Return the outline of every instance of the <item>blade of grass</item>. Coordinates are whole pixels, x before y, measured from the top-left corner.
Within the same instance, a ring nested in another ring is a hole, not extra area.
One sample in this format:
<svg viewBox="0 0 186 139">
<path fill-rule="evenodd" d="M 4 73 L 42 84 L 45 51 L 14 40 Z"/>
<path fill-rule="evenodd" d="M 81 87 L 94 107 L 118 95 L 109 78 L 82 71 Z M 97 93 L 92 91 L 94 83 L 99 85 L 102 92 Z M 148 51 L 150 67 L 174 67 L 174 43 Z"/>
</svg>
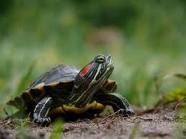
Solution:
<svg viewBox="0 0 186 139">
<path fill-rule="evenodd" d="M 136 137 L 139 131 L 140 125 L 139 123 L 135 123 L 132 129 L 132 131 L 129 137 L 129 139 L 133 139 L 138 138 Z"/>
<path fill-rule="evenodd" d="M 157 103 L 156 106 L 165 104 L 173 102 L 179 102 L 185 99 L 186 99 L 186 87 L 184 86 L 185 84 L 181 87 L 178 87 L 176 86 L 171 90 L 167 92 L 165 92 L 165 93 Z M 160 87 L 159 88 L 165 84 L 163 83 L 167 83 L 165 82 L 171 80 L 168 78 L 173 78 L 177 77 L 175 78 L 180 79 L 186 81 L 186 75 L 181 73 L 174 73 L 172 74 L 168 74 L 163 77 L 160 79 L 161 81 Z"/>
<path fill-rule="evenodd" d="M 62 119 L 57 119 L 53 124 L 53 131 L 51 132 L 50 139 L 58 139 L 62 138 L 63 132 L 63 124 L 64 124 Z"/>
<path fill-rule="evenodd" d="M 181 73 L 175 73 L 174 76 L 180 79 L 184 79 L 182 80 L 186 81 L 186 75 Z"/>
<path fill-rule="evenodd" d="M 19 95 L 21 92 L 22 91 L 27 87 L 30 80 L 32 76 L 33 71 L 35 64 L 35 62 L 33 62 L 30 66 L 27 71 L 22 77 L 20 80 L 20 81 L 14 94 L 17 95 Z"/>
</svg>

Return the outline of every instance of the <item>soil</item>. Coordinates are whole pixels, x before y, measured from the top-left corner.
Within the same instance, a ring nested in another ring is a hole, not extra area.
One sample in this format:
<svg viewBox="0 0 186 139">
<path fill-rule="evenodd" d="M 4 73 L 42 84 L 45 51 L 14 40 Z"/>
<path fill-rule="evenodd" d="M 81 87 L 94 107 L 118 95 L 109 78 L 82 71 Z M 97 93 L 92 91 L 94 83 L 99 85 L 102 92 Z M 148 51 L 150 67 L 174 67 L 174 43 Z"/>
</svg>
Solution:
<svg viewBox="0 0 186 139">
<path fill-rule="evenodd" d="M 185 139 L 186 137 L 186 125 L 182 122 L 176 120 L 176 114 L 175 105 L 169 105 L 165 107 L 161 107 L 154 109 L 150 110 L 136 113 L 138 114 L 130 117 L 124 117 L 114 114 L 104 116 L 96 117 L 92 119 L 83 119 L 71 122 L 66 122 L 63 124 L 63 128 L 59 128 L 56 130 L 54 132 L 51 124 L 49 127 L 42 127 L 28 121 L 27 124 L 22 124 L 13 119 L 4 119 L 0 120 L 0 139 L 11 139 L 18 138 L 37 139 L 41 138 L 42 139 L 47 139 L 51 137 L 55 138 L 59 137 L 65 139 L 106 139 L 176 139 L 174 138 Z"/>
</svg>

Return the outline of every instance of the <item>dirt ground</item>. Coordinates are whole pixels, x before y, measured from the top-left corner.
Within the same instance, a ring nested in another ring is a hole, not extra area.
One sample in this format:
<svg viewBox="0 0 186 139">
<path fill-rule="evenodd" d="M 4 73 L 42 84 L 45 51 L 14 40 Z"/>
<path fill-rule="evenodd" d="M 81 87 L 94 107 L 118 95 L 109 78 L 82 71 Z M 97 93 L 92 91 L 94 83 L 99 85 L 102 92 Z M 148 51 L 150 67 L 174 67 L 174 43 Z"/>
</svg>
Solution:
<svg viewBox="0 0 186 139">
<path fill-rule="evenodd" d="M 56 134 L 61 132 L 61 138 L 66 139 L 186 139 L 186 125 L 182 122 L 177 122 L 176 117 L 175 105 L 170 105 L 166 107 L 157 108 L 159 109 L 146 112 L 139 113 L 136 115 L 129 117 L 123 117 L 113 114 L 101 117 L 97 117 L 92 119 L 83 119 L 71 122 L 65 122 L 62 129 L 58 130 Z M 36 139 L 40 138 L 42 139 L 46 139 L 50 138 L 52 130 L 52 124 L 48 127 L 42 127 L 35 124 L 31 123 L 23 130 L 18 130 L 18 126 L 15 126 L 15 121 L 11 119 L 6 120 L 0 120 L 0 139 L 8 139 L 19 138 Z M 55 135 L 55 132 L 52 133 Z"/>
</svg>

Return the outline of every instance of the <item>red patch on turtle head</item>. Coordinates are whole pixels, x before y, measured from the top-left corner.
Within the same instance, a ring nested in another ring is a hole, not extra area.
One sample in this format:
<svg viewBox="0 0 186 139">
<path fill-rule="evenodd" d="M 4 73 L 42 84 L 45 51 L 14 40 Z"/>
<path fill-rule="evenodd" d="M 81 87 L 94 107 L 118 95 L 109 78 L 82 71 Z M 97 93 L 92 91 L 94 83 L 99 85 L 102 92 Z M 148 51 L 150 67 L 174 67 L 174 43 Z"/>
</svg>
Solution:
<svg viewBox="0 0 186 139">
<path fill-rule="evenodd" d="M 89 64 L 80 71 L 79 75 L 82 77 L 89 72 L 89 71 L 93 65 L 93 63 L 91 63 Z"/>
</svg>

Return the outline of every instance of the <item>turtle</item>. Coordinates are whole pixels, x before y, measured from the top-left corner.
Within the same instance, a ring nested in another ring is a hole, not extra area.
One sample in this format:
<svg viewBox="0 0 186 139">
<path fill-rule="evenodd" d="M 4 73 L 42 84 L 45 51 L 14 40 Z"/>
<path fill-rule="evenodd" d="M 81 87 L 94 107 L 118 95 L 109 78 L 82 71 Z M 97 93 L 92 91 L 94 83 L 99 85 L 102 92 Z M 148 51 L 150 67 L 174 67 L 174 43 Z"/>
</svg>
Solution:
<svg viewBox="0 0 186 139">
<path fill-rule="evenodd" d="M 80 70 L 76 67 L 72 65 L 61 64 L 51 69 L 40 76 L 34 81 L 30 85 L 21 95 L 16 97 L 8 102 L 8 104 L 16 107 L 20 110 L 16 113 L 23 113 L 30 116 L 32 120 L 36 123 L 41 124 L 47 124 L 51 123 L 52 117 L 58 116 L 71 117 L 77 117 L 88 114 L 93 115 L 98 114 L 104 110 L 107 105 L 111 106 L 115 112 L 119 111 L 122 116 L 128 116 L 134 114 L 134 110 L 126 99 L 118 93 L 116 91 L 117 86 L 116 81 L 109 79 L 114 69 L 111 55 L 107 55 L 99 54 L 92 59 L 89 63 Z"/>
</svg>

